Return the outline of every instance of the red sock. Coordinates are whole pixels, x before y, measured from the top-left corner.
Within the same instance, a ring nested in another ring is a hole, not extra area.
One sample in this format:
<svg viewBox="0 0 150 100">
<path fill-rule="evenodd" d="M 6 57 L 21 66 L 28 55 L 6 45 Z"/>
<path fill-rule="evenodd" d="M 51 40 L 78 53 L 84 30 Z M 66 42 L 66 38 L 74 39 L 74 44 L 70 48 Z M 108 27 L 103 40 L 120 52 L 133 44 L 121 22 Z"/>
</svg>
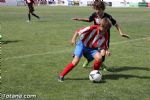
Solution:
<svg viewBox="0 0 150 100">
<path fill-rule="evenodd" d="M 93 65 L 94 70 L 99 70 L 100 67 L 102 63 L 101 61 L 94 61 L 94 67 Z"/>
<path fill-rule="evenodd" d="M 75 66 L 71 63 L 69 63 L 60 74 L 60 76 L 64 76 L 63 77 L 68 73 L 70 72 L 68 71 L 71 71 L 74 67 Z"/>
</svg>

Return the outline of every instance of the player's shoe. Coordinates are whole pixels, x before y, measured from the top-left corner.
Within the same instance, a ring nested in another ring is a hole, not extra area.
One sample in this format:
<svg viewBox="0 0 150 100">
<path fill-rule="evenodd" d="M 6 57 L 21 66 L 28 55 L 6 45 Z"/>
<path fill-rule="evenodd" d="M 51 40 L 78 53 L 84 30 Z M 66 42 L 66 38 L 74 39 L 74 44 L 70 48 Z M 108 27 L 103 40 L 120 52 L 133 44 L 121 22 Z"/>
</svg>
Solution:
<svg viewBox="0 0 150 100">
<path fill-rule="evenodd" d="M 58 82 L 63 82 L 64 81 L 64 77 L 62 76 L 58 76 Z"/>
<path fill-rule="evenodd" d="M 25 21 L 28 22 L 30 22 L 30 20 Z"/>
<path fill-rule="evenodd" d="M 88 66 L 89 62 L 88 60 L 85 60 L 82 66 L 84 68 L 86 68 Z"/>
<path fill-rule="evenodd" d="M 107 71 L 109 71 L 107 67 L 103 62 L 100 68 L 100 70 Z"/>
</svg>

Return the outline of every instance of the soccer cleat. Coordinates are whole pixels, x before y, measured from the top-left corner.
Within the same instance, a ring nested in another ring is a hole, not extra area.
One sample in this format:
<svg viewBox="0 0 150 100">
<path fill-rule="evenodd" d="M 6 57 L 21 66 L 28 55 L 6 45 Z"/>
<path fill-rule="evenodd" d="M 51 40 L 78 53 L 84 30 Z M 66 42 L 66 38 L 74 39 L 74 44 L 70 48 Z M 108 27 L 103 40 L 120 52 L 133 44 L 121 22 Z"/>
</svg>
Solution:
<svg viewBox="0 0 150 100">
<path fill-rule="evenodd" d="M 102 63 L 102 66 L 101 64 L 100 70 L 107 71 L 108 71 L 107 68 L 107 66 L 106 65 Z"/>
<path fill-rule="evenodd" d="M 28 22 L 30 22 L 30 20 L 25 21 Z"/>
<path fill-rule="evenodd" d="M 82 66 L 84 68 L 86 68 L 88 66 L 89 62 L 87 59 L 86 62 L 85 60 Z"/>
<path fill-rule="evenodd" d="M 58 82 L 63 82 L 64 81 L 64 77 L 62 76 L 58 76 Z"/>
</svg>

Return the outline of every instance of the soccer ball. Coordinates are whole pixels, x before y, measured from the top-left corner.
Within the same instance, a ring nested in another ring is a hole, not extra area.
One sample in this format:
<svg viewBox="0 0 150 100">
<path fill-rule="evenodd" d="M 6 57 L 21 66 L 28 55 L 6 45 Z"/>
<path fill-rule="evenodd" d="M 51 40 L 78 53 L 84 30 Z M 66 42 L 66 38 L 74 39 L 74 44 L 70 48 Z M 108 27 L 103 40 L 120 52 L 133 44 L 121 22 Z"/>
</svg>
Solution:
<svg viewBox="0 0 150 100">
<path fill-rule="evenodd" d="M 95 82 L 96 82 L 96 83 L 101 81 L 102 79 L 102 75 L 100 71 L 98 70 L 94 70 L 90 72 L 89 77 L 90 81 Z"/>
</svg>

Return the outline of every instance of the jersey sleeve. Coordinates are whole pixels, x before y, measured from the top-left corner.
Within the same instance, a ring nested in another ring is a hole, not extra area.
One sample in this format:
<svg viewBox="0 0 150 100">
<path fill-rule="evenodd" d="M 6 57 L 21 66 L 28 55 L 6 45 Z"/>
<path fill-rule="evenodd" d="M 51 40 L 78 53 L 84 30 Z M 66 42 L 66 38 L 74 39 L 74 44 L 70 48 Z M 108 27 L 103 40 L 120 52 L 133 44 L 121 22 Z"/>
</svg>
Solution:
<svg viewBox="0 0 150 100">
<path fill-rule="evenodd" d="M 111 22 L 113 26 L 116 25 L 116 20 L 110 15 L 106 13 L 105 12 L 105 17 L 106 15 L 107 19 L 108 17 Z"/>
<path fill-rule="evenodd" d="M 80 35 L 85 33 L 87 31 L 91 29 L 91 27 L 89 25 L 88 27 L 84 27 L 79 29 L 75 31 L 75 35 L 76 34 Z"/>
<path fill-rule="evenodd" d="M 110 20 L 113 26 L 116 25 L 116 21 L 111 15 Z"/>
</svg>

